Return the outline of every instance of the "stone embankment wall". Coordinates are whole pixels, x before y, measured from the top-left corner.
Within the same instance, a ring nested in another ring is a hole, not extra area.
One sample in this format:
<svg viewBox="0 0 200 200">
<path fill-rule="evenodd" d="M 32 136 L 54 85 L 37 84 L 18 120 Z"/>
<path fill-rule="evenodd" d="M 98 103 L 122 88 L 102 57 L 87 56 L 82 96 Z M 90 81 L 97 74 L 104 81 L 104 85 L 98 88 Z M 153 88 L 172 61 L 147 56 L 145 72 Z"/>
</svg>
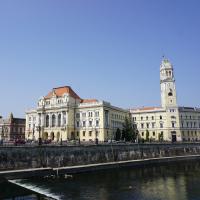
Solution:
<svg viewBox="0 0 200 200">
<path fill-rule="evenodd" d="M 91 164 L 98 163 L 103 163 L 117 161 L 136 160 L 150 158 L 157 158 L 178 156 L 195 155 L 200 155 L 200 143 L 196 143 L 192 144 L 147 144 L 117 145 L 79 146 L 56 146 L 14 147 L 0 147 L 0 170 L 12 170 L 32 168 L 49 167 L 53 168 L 70 166 Z"/>
</svg>

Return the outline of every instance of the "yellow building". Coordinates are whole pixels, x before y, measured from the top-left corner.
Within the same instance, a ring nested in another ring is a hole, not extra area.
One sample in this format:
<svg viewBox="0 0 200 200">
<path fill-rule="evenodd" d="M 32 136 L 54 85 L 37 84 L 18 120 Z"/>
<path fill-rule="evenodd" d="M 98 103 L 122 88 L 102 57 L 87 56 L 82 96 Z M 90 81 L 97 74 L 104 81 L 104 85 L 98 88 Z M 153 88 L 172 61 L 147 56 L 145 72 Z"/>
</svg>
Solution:
<svg viewBox="0 0 200 200">
<path fill-rule="evenodd" d="M 123 129 L 121 128 L 125 118 L 129 113 L 128 111 L 123 109 L 112 106 L 110 103 L 103 101 L 99 101 L 95 99 L 83 99 L 78 96 L 68 85 L 63 87 L 55 88 L 46 96 L 41 98 L 38 103 L 37 109 L 28 111 L 26 113 L 26 139 L 37 140 L 41 138 L 45 140 L 51 139 L 52 141 L 71 140 L 75 140 L 80 139 L 80 141 L 94 141 L 98 138 L 98 141 L 106 141 L 112 138 L 113 140 L 117 128 Z"/>
<path fill-rule="evenodd" d="M 145 107 L 133 109 L 130 110 L 135 125 L 138 129 L 140 137 L 146 140 L 151 140 L 156 141 L 160 140 L 177 142 L 175 141 L 195 141 L 200 140 L 200 109 L 191 107 L 179 107 L 177 104 L 177 94 L 176 89 L 174 72 L 173 65 L 167 59 L 163 59 L 160 68 L 160 77 L 161 99 L 161 107 Z"/>
</svg>

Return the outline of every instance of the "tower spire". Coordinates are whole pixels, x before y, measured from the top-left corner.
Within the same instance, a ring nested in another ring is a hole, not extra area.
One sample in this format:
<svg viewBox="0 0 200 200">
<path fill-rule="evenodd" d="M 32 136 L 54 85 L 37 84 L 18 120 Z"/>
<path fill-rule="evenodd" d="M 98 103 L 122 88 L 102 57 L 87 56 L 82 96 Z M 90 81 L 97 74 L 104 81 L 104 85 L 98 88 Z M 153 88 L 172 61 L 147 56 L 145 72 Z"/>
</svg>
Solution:
<svg viewBox="0 0 200 200">
<path fill-rule="evenodd" d="M 162 107 L 166 108 L 167 107 L 175 107 L 177 106 L 176 91 L 175 79 L 174 77 L 173 66 L 167 58 L 163 58 L 162 63 L 161 61 L 160 72 L 160 76 L 161 94 L 161 101 Z"/>
</svg>

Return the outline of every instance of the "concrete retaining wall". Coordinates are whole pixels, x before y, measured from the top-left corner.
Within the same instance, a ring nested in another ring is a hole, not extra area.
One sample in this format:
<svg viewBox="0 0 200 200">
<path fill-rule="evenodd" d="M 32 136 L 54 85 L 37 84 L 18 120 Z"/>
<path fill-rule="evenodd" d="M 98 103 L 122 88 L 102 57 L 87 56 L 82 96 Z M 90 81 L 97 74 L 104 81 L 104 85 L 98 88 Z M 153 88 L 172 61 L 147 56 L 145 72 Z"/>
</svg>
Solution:
<svg viewBox="0 0 200 200">
<path fill-rule="evenodd" d="M 196 143 L 192 144 L 145 144 L 139 145 L 135 144 L 129 145 L 109 145 L 87 146 L 76 146 L 72 147 L 66 146 L 58 146 L 24 147 L 0 147 L 0 171 L 5 170 L 16 170 L 21 169 L 36 168 L 47 167 L 54 168 L 70 166 L 81 165 L 110 162 L 145 159 L 154 158 L 158 158 L 178 156 L 195 155 L 200 155 L 200 144 Z"/>
</svg>

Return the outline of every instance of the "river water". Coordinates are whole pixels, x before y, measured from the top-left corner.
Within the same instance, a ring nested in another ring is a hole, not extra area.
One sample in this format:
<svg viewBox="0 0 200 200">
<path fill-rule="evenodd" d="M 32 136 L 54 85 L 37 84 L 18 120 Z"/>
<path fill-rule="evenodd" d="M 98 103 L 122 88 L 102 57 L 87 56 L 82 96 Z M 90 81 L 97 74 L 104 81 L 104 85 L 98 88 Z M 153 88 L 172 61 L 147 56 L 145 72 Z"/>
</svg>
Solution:
<svg viewBox="0 0 200 200">
<path fill-rule="evenodd" d="M 0 183 L 0 200 L 40 200 L 49 199 L 72 200 L 147 200 L 200 200 L 200 161 L 192 161 L 190 162 L 183 162 L 167 164 L 160 166 L 147 166 L 135 168 L 125 168 L 113 170 L 109 170 L 84 174 L 74 175 L 73 178 L 50 180 L 43 179 L 21 180 L 14 180 L 13 183 Z M 47 199 L 45 196 L 52 197 Z"/>
</svg>

